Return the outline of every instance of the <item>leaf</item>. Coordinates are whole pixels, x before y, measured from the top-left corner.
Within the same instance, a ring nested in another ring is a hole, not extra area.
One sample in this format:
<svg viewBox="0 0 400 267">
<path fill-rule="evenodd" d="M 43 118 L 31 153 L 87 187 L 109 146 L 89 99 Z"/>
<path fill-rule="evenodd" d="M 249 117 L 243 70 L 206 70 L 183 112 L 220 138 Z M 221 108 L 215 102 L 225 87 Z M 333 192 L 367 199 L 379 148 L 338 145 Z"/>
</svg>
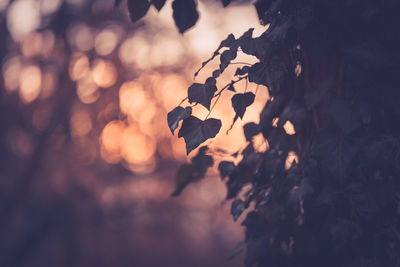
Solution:
<svg viewBox="0 0 400 267">
<path fill-rule="evenodd" d="M 205 146 L 200 148 L 197 155 L 193 157 L 190 164 L 184 164 L 180 166 L 176 175 L 175 180 L 175 190 L 172 194 L 172 196 L 178 196 L 186 186 L 190 183 L 198 181 L 204 178 L 207 171 L 209 167 L 213 166 L 213 160 L 211 156 L 205 154 L 208 149 L 209 148 Z"/>
<path fill-rule="evenodd" d="M 212 157 L 209 155 L 207 155 L 205 154 L 208 149 L 208 147 L 206 146 L 204 146 L 200 148 L 198 154 L 190 160 L 195 167 L 196 165 L 197 170 L 202 173 L 205 174 L 208 168 L 212 166 L 214 162 Z"/>
<path fill-rule="evenodd" d="M 249 72 L 250 68 L 249 66 L 245 66 L 241 68 L 237 68 L 235 74 L 233 75 L 237 76 L 241 76 L 247 74 Z"/>
<path fill-rule="evenodd" d="M 164 5 L 166 1 L 167 0 L 150 0 L 150 3 L 159 11 L 161 10 Z"/>
<path fill-rule="evenodd" d="M 234 221 L 238 221 L 237 220 L 246 208 L 246 206 L 245 202 L 240 199 L 237 199 L 232 202 L 231 211 L 231 213 L 233 217 Z"/>
<path fill-rule="evenodd" d="M 232 81 L 228 88 L 229 91 L 236 92 L 235 88 L 234 87 L 233 83 Z"/>
<path fill-rule="evenodd" d="M 237 50 L 235 49 L 228 49 L 223 52 L 220 57 L 220 69 L 221 73 L 225 70 L 228 65 L 230 64 L 231 60 L 235 59 L 237 55 Z"/>
<path fill-rule="evenodd" d="M 222 72 L 218 69 L 214 71 L 213 70 L 212 77 L 214 78 L 218 78 L 221 73 Z"/>
<path fill-rule="evenodd" d="M 208 79 L 208 83 L 207 81 L 206 84 L 194 83 L 188 88 L 188 97 L 189 103 L 194 103 L 192 102 L 198 103 L 202 105 L 209 110 L 210 108 L 211 101 L 214 95 L 214 94 L 217 90 L 216 86 Z"/>
<path fill-rule="evenodd" d="M 177 128 L 180 121 L 185 119 L 189 117 L 190 116 L 192 112 L 192 108 L 188 106 L 188 107 L 183 108 L 179 106 L 177 107 L 168 113 L 167 117 L 168 125 L 173 135 L 176 128 Z"/>
<path fill-rule="evenodd" d="M 222 0 L 223 6 L 225 7 L 229 5 L 232 1 L 233 0 Z"/>
<path fill-rule="evenodd" d="M 227 38 L 222 41 L 221 42 L 217 50 L 218 52 L 221 48 L 225 47 L 230 48 L 232 48 L 236 42 L 236 40 L 233 34 L 229 34 L 227 37 Z"/>
<path fill-rule="evenodd" d="M 273 57 L 267 64 L 263 63 L 257 63 L 250 67 L 248 74 L 248 78 L 250 82 L 252 82 L 263 85 L 267 86 L 272 91 L 274 84 L 282 78 L 286 71 L 286 68 L 283 62 L 277 57 Z"/>
<path fill-rule="evenodd" d="M 245 137 L 247 141 L 251 141 L 253 137 L 259 133 L 260 133 L 261 129 L 259 125 L 255 124 L 254 122 L 250 122 L 250 123 L 245 124 L 243 128 Z"/>
<path fill-rule="evenodd" d="M 134 22 L 138 21 L 140 19 L 144 16 L 145 16 L 150 6 L 148 0 L 128 0 L 127 5 L 128 3 L 128 9 L 130 16 L 131 21 Z"/>
<path fill-rule="evenodd" d="M 221 121 L 217 119 L 208 119 L 203 121 L 193 116 L 191 116 L 183 120 L 182 126 L 178 134 L 178 137 L 183 137 L 185 141 L 186 145 L 187 154 L 189 154 L 192 150 L 196 148 L 202 143 L 208 139 L 216 136 L 219 131 L 221 127 Z"/>
<path fill-rule="evenodd" d="M 242 94 L 236 94 L 232 97 L 231 102 L 232 100 L 232 108 L 233 106 L 235 113 L 236 111 L 236 118 L 239 117 L 242 119 L 247 107 L 251 105 L 254 102 L 255 96 L 253 93 L 249 92 Z"/>
<path fill-rule="evenodd" d="M 122 1 L 123 0 L 115 0 L 114 5 L 114 7 L 116 7 L 120 5 Z"/>
<path fill-rule="evenodd" d="M 187 185 L 192 182 L 197 181 L 203 178 L 204 174 L 203 175 L 199 172 L 197 171 L 196 167 L 192 164 L 183 164 L 179 168 L 175 178 L 175 189 L 173 193 L 172 192 L 172 196 L 178 196 Z"/>
<path fill-rule="evenodd" d="M 196 4 L 194 0 L 175 0 L 172 4 L 173 13 L 173 17 L 176 25 L 177 26 L 180 33 L 183 33 L 190 28 L 195 25 L 199 17 L 196 7 Z"/>
<path fill-rule="evenodd" d="M 223 161 L 218 165 L 218 169 L 220 173 L 221 179 L 224 179 L 225 177 L 230 175 L 233 171 L 235 167 L 234 163 L 229 161 Z"/>
</svg>

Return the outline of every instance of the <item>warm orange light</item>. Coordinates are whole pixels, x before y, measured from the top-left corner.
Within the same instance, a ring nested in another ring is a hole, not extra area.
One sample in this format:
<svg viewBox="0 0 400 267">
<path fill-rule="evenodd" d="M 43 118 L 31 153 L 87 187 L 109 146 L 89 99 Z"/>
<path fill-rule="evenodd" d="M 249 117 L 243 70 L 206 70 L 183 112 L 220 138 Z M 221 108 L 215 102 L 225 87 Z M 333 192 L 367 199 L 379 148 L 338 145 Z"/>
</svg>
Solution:
<svg viewBox="0 0 400 267">
<path fill-rule="evenodd" d="M 42 80 L 40 67 L 32 65 L 27 67 L 22 70 L 20 78 L 20 92 L 19 90 L 21 100 L 25 103 L 29 103 L 32 102 L 39 96 L 41 87 Z"/>
<path fill-rule="evenodd" d="M 121 144 L 121 152 L 125 160 L 130 163 L 137 164 L 144 164 L 152 159 L 154 155 L 156 147 L 155 140 L 139 132 L 134 126 L 131 126 L 125 130 L 122 137 Z"/>
<path fill-rule="evenodd" d="M 287 120 L 283 126 L 283 127 L 285 131 L 288 135 L 292 135 L 296 134 L 296 132 L 293 124 L 288 120 Z"/>
<path fill-rule="evenodd" d="M 100 87 L 105 88 L 106 88 L 110 87 L 114 85 L 117 79 L 117 72 L 115 67 L 113 63 L 110 61 L 99 59 L 97 59 L 93 64 L 93 71 L 92 73 L 94 82 Z"/>
<path fill-rule="evenodd" d="M 294 162 L 298 163 L 299 161 L 297 154 L 293 151 L 290 151 L 288 154 L 288 155 L 285 162 L 285 168 L 286 170 L 290 169 L 291 165 L 292 167 L 293 162 Z"/>
<path fill-rule="evenodd" d="M 69 65 L 69 73 L 71 80 L 75 81 L 83 78 L 87 74 L 90 69 L 90 65 L 88 57 L 85 54 L 81 53 L 74 53 L 71 57 L 71 59 Z"/>
</svg>

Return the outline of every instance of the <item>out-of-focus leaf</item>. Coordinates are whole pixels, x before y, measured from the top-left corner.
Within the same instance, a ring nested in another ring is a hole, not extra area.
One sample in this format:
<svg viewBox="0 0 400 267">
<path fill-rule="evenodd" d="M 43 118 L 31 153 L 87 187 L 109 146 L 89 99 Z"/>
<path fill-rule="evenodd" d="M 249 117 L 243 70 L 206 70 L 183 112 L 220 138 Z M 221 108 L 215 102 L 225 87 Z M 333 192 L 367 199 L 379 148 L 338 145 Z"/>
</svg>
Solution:
<svg viewBox="0 0 400 267">
<path fill-rule="evenodd" d="M 114 5 L 114 7 L 116 7 L 120 5 L 122 1 L 123 0 L 115 0 Z"/>
<path fill-rule="evenodd" d="M 198 172 L 193 164 L 184 164 L 182 165 L 181 165 L 175 177 L 175 190 L 172 194 L 172 196 L 178 196 L 182 191 L 190 182 L 195 181 L 196 181 L 202 178 L 200 173 Z"/>
<path fill-rule="evenodd" d="M 191 159 L 192 164 L 196 167 L 199 171 L 200 172 L 205 174 L 208 168 L 212 166 L 214 162 L 212 157 L 209 155 L 207 155 L 205 154 L 208 149 L 208 147 L 206 146 L 204 146 L 200 148 L 197 155 Z"/>
<path fill-rule="evenodd" d="M 221 179 L 224 179 L 225 177 L 230 175 L 233 171 L 235 167 L 234 163 L 229 161 L 223 161 L 219 163 L 218 169 L 220 173 Z"/>
<path fill-rule="evenodd" d="M 245 137 L 247 141 L 251 141 L 253 137 L 259 133 L 260 133 L 261 129 L 259 125 L 255 124 L 254 122 L 250 122 L 250 123 L 245 124 L 243 128 Z"/>
<path fill-rule="evenodd" d="M 208 149 L 209 148 L 205 146 L 200 148 L 197 155 L 193 157 L 190 164 L 185 164 L 181 165 L 176 175 L 175 180 L 176 185 L 175 186 L 175 190 L 172 194 L 172 196 L 178 196 L 186 186 L 190 183 L 203 179 L 209 167 L 213 166 L 213 160 L 211 156 L 205 154 Z"/>
<path fill-rule="evenodd" d="M 159 11 L 161 10 L 164 5 L 166 1 L 167 0 L 150 0 L 150 3 Z"/>
<path fill-rule="evenodd" d="M 144 16 L 145 16 L 150 6 L 150 3 L 147 1 L 149 0 L 128 0 L 128 9 L 130 16 L 131 21 L 134 22 L 138 21 L 140 19 Z"/>
<path fill-rule="evenodd" d="M 225 7 L 229 5 L 232 1 L 233 0 L 222 0 L 223 6 Z"/>
<path fill-rule="evenodd" d="M 231 210 L 231 214 L 233 217 L 234 221 L 238 221 L 237 220 L 245 209 L 246 209 L 246 203 L 240 199 L 237 199 L 232 202 Z"/>
<path fill-rule="evenodd" d="M 328 113 L 333 119 L 337 126 L 344 132 L 348 134 L 360 127 L 362 122 L 361 117 L 359 113 L 352 104 L 343 100 L 339 99 L 333 99 L 330 104 L 328 108 Z"/>
<path fill-rule="evenodd" d="M 183 137 L 185 141 L 186 145 L 187 154 L 188 154 L 202 143 L 208 139 L 216 136 L 219 131 L 221 127 L 221 121 L 217 119 L 208 119 L 203 121 L 193 116 L 191 116 L 183 120 L 182 126 L 178 134 L 178 137 Z"/>
<path fill-rule="evenodd" d="M 233 106 L 235 113 L 236 111 L 236 117 L 240 117 L 242 119 L 247 107 L 251 105 L 254 102 L 255 96 L 253 93 L 249 92 L 242 94 L 236 94 L 232 97 L 231 102 L 232 100 L 232 108 Z"/>
<path fill-rule="evenodd" d="M 175 0 L 172 4 L 173 13 L 173 17 L 176 25 L 177 26 L 180 33 L 183 33 L 190 28 L 195 25 L 199 17 L 197 10 L 195 1 L 193 0 Z"/>
<path fill-rule="evenodd" d="M 210 109 L 210 107 L 211 101 L 214 95 L 214 94 L 217 90 L 216 85 L 211 82 L 210 82 L 209 78 L 206 83 L 207 84 L 193 83 L 188 89 L 188 97 L 189 103 L 194 103 L 192 102 L 198 103 L 204 106 L 205 108 Z"/>
<path fill-rule="evenodd" d="M 223 52 L 220 57 L 220 71 L 223 72 L 229 64 L 230 64 L 231 60 L 235 59 L 237 55 L 237 50 L 235 49 L 228 49 Z"/>
<path fill-rule="evenodd" d="M 176 128 L 177 128 L 180 121 L 185 119 L 189 117 L 190 116 L 192 112 L 192 108 L 188 106 L 188 107 L 183 108 L 179 106 L 177 107 L 168 113 L 167 117 L 168 125 L 173 135 Z"/>
</svg>

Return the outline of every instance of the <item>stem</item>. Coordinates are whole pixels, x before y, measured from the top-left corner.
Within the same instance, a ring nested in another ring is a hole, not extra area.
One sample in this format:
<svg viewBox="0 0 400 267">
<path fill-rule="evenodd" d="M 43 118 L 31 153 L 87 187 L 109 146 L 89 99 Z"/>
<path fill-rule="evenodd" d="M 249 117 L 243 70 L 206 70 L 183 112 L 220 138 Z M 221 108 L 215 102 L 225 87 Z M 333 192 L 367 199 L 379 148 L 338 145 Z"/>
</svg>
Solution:
<svg viewBox="0 0 400 267">
<path fill-rule="evenodd" d="M 216 100 L 210 110 L 205 119 L 206 121 L 207 119 L 211 113 L 215 106 L 221 96 L 221 94 L 219 94 Z"/>
</svg>

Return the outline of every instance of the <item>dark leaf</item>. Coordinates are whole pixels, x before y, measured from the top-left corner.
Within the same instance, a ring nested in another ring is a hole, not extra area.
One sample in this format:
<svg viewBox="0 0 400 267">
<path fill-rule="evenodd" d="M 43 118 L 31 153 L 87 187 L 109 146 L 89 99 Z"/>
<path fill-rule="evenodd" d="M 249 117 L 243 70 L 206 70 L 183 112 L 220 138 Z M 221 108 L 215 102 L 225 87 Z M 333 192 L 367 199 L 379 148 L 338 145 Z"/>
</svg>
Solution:
<svg viewBox="0 0 400 267">
<path fill-rule="evenodd" d="M 231 211 L 231 213 L 233 217 L 234 221 L 238 221 L 237 220 L 242 213 L 246 208 L 246 206 L 245 202 L 240 199 L 237 199 L 232 202 Z"/>
<path fill-rule="evenodd" d="M 148 0 L 128 0 L 128 9 L 130 16 L 131 21 L 134 22 L 138 21 L 140 19 L 144 16 L 145 16 L 150 6 Z"/>
<path fill-rule="evenodd" d="M 114 7 L 116 7 L 120 5 L 122 1 L 123 0 L 115 0 L 114 5 Z"/>
<path fill-rule="evenodd" d="M 172 4 L 173 13 L 173 17 L 176 25 L 178 28 L 180 33 L 183 33 L 190 28 L 195 25 L 199 17 L 197 10 L 195 1 L 193 0 L 175 0 Z"/>
<path fill-rule="evenodd" d="M 194 103 L 192 102 L 198 103 L 202 105 L 209 110 L 210 109 L 211 99 L 213 98 L 214 94 L 217 90 L 216 86 L 211 84 L 210 82 L 206 84 L 193 83 L 188 89 L 188 97 L 189 103 Z"/>
<path fill-rule="evenodd" d="M 150 0 L 150 3 L 159 11 L 161 10 L 164 5 L 166 1 L 167 0 Z"/>
<path fill-rule="evenodd" d="M 221 48 L 225 47 L 230 48 L 232 48 L 236 42 L 236 40 L 233 34 L 229 34 L 227 38 L 225 40 L 221 41 L 221 42 L 217 50 L 218 52 Z"/>
<path fill-rule="evenodd" d="M 222 0 L 223 6 L 225 7 L 229 5 L 232 1 L 233 0 Z"/>
<path fill-rule="evenodd" d="M 361 117 L 359 113 L 351 103 L 340 99 L 334 99 L 328 107 L 328 113 L 333 119 L 337 126 L 344 132 L 348 134 L 360 127 L 362 122 Z"/>
<path fill-rule="evenodd" d="M 237 50 L 233 49 L 228 49 L 223 52 L 220 57 L 220 71 L 223 72 L 232 60 L 236 58 L 237 54 Z"/>
<path fill-rule="evenodd" d="M 234 163 L 229 161 L 223 161 L 218 165 L 218 169 L 220 173 L 221 179 L 224 179 L 225 177 L 230 175 L 233 171 L 235 167 Z"/>
<path fill-rule="evenodd" d="M 180 121 L 185 119 L 189 117 L 190 116 L 192 112 L 192 108 L 191 107 L 187 107 L 183 108 L 179 106 L 177 107 L 168 113 L 167 117 L 168 125 L 173 135 L 176 128 L 177 128 Z"/>
<path fill-rule="evenodd" d="M 213 71 L 212 76 L 214 78 L 218 78 L 221 73 L 221 72 L 218 68 L 218 70 Z"/>
<path fill-rule="evenodd" d="M 172 196 L 178 196 L 187 185 L 192 182 L 197 181 L 204 177 L 204 173 L 203 175 L 197 171 L 196 167 L 192 164 L 185 164 L 181 165 L 175 177 L 175 190 L 172 194 Z"/>
<path fill-rule="evenodd" d="M 202 143 L 208 139 L 216 136 L 219 131 L 221 127 L 221 121 L 216 119 L 210 119 L 203 121 L 193 116 L 191 116 L 184 120 L 183 121 L 182 126 L 178 134 L 178 137 L 183 137 L 185 141 L 186 145 L 187 154 L 188 154 Z"/>
<path fill-rule="evenodd" d="M 238 40 L 241 44 L 244 42 L 245 42 L 252 38 L 252 34 L 254 30 L 254 28 L 251 28 L 245 32 Z"/>
<path fill-rule="evenodd" d="M 235 76 L 241 76 L 247 74 L 249 72 L 250 68 L 249 66 L 243 66 L 245 67 L 239 68 L 236 69 Z"/>
<path fill-rule="evenodd" d="M 242 119 L 247 107 L 251 105 L 254 102 L 255 96 L 253 93 L 249 92 L 242 94 L 235 94 L 232 98 L 232 106 L 234 109 L 236 113 L 236 117 L 240 117 Z"/>
<path fill-rule="evenodd" d="M 251 141 L 253 137 L 259 133 L 260 133 L 261 129 L 259 125 L 255 124 L 254 122 L 250 122 L 250 123 L 245 124 L 243 128 L 244 130 L 244 134 L 246 138 L 247 141 Z"/>
<path fill-rule="evenodd" d="M 208 149 L 208 147 L 206 146 L 204 146 L 200 148 L 197 155 L 191 159 L 192 164 L 193 164 L 200 173 L 205 174 L 208 168 L 212 166 L 214 162 L 212 157 L 209 155 L 207 155 L 205 154 Z"/>
<path fill-rule="evenodd" d="M 281 79 L 286 72 L 286 68 L 283 62 L 277 57 L 273 57 L 267 64 L 257 63 L 252 66 L 251 67 L 248 73 L 248 77 L 249 81 L 255 83 L 264 85 L 268 87 L 272 90 L 275 83 Z"/>
<path fill-rule="evenodd" d="M 271 51 L 271 44 L 262 36 L 260 36 L 260 37 L 252 39 L 253 38 L 249 38 L 244 41 L 241 42 L 240 46 L 243 52 L 249 55 L 252 55 L 257 57 L 258 59 L 263 60 L 267 57 Z"/>
<path fill-rule="evenodd" d="M 235 88 L 234 87 L 233 82 L 229 85 L 228 89 L 229 91 L 236 92 Z"/>
</svg>

